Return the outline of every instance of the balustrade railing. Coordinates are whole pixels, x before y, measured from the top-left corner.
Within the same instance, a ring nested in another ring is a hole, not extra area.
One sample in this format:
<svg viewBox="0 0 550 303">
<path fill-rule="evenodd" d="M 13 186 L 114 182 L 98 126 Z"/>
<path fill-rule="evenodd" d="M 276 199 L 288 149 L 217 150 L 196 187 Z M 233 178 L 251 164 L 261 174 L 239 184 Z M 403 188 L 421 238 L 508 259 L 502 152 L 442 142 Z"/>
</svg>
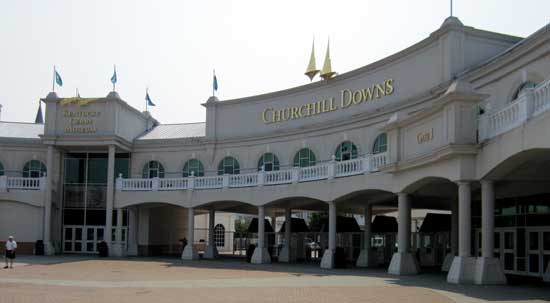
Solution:
<svg viewBox="0 0 550 303">
<path fill-rule="evenodd" d="M 45 177 L 36 178 L 14 177 L 0 176 L 0 191 L 6 191 L 11 189 L 20 190 L 41 190 L 45 189 L 46 182 L 45 181 Z"/>
<path fill-rule="evenodd" d="M 515 101 L 503 108 L 480 116 L 478 125 L 479 135 L 479 141 L 483 141 L 495 137 L 521 125 L 530 119 L 546 111 L 550 108 L 550 79 L 531 89 L 525 89 L 518 97 Z"/>
<path fill-rule="evenodd" d="M 196 189 L 207 189 L 238 188 L 260 186 L 271 186 L 281 184 L 287 184 L 337 178 L 375 172 L 381 167 L 389 163 L 387 152 L 374 155 L 368 155 L 364 157 L 345 161 L 336 161 L 334 160 L 309 167 L 293 168 L 275 171 L 260 171 L 256 173 L 252 173 L 233 175 L 210 176 L 202 177 L 170 178 L 164 179 L 160 178 L 144 179 L 124 179 L 120 176 L 117 180 L 117 190 L 126 191 L 162 191 Z"/>
</svg>

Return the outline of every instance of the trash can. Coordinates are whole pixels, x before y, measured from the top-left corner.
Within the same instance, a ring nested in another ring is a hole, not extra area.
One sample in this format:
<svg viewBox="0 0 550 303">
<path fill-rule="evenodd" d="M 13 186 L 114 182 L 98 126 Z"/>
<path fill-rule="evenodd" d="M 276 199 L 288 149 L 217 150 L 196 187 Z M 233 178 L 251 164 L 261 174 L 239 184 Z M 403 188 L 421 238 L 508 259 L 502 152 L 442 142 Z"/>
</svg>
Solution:
<svg viewBox="0 0 550 303">
<path fill-rule="evenodd" d="M 44 245 L 43 240 L 37 240 L 35 244 L 35 248 L 34 249 L 35 255 L 44 255 Z"/>
<path fill-rule="evenodd" d="M 254 251 L 256 247 L 254 244 L 250 244 L 247 249 L 246 252 L 246 259 L 248 263 L 251 263 L 251 260 L 254 253 Z"/>
<path fill-rule="evenodd" d="M 98 245 L 97 250 L 98 248 L 99 257 L 108 257 L 108 246 L 106 242 L 105 241 L 101 241 Z"/>
</svg>

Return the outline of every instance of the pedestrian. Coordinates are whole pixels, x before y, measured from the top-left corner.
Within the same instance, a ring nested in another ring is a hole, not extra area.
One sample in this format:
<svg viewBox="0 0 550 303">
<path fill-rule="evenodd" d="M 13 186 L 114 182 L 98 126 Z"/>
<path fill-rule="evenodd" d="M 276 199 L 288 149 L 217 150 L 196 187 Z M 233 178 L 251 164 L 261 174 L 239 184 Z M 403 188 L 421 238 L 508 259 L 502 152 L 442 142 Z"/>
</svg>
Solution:
<svg viewBox="0 0 550 303">
<path fill-rule="evenodd" d="M 13 264 L 17 247 L 17 244 L 13 237 L 14 236 L 9 236 L 8 240 L 5 245 L 5 258 L 6 266 L 3 268 L 7 269 L 9 263 L 9 268 L 13 268 Z"/>
</svg>

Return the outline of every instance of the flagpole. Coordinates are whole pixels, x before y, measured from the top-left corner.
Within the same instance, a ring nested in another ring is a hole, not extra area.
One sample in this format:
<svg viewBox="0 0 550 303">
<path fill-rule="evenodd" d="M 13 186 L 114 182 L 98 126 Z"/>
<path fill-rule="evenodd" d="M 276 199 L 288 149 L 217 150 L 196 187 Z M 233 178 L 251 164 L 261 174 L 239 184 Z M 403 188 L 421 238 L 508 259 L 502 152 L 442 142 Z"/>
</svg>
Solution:
<svg viewBox="0 0 550 303">
<path fill-rule="evenodd" d="M 146 112 L 148 112 L 148 102 L 147 98 L 148 94 L 148 86 L 146 89 L 146 97 L 145 99 L 146 103 L 145 101 L 146 105 Z"/>
<path fill-rule="evenodd" d="M 213 82 L 212 89 L 212 96 L 215 96 L 215 91 L 214 84 Z M 215 78 L 215 69 L 213 69 L 213 81 Z"/>
<path fill-rule="evenodd" d="M 55 68 L 55 64 L 53 68 L 53 72 L 52 87 L 52 92 L 55 92 L 55 80 L 56 74 L 55 76 L 56 71 Z"/>
<path fill-rule="evenodd" d="M 450 0 L 450 15 L 452 18 L 453 14 L 453 0 Z"/>
<path fill-rule="evenodd" d="M 115 89 L 116 81 L 113 81 L 113 92 L 115 92 Z M 114 72 L 116 76 L 116 65 L 114 65 Z"/>
</svg>

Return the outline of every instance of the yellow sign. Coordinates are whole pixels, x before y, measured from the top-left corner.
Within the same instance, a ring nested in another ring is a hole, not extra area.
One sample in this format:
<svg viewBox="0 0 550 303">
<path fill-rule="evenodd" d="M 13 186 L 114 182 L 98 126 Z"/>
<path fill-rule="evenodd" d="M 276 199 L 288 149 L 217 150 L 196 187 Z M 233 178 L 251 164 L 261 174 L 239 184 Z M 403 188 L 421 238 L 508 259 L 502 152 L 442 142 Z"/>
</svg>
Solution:
<svg viewBox="0 0 550 303">
<path fill-rule="evenodd" d="M 98 98 L 84 98 L 76 97 L 73 97 L 69 98 L 65 98 L 58 102 L 61 106 L 65 106 L 71 104 L 75 104 L 79 107 L 84 106 L 92 102 L 99 100 Z"/>
<path fill-rule="evenodd" d="M 340 98 L 337 102 L 334 97 L 314 102 L 279 109 L 271 107 L 266 108 L 262 113 L 262 120 L 264 124 L 269 124 L 304 118 L 348 108 L 354 106 L 387 96 L 393 94 L 394 90 L 394 79 L 388 79 L 382 83 L 374 84 L 370 87 L 363 89 L 356 90 L 344 89 L 340 91 Z"/>
<path fill-rule="evenodd" d="M 430 141 L 434 139 L 434 131 L 432 127 L 430 130 L 426 132 L 422 132 L 417 134 L 417 140 L 418 144 L 422 144 Z"/>
<path fill-rule="evenodd" d="M 64 129 L 65 133 L 96 133 L 97 131 L 95 124 L 95 119 L 101 116 L 101 112 L 95 111 L 75 111 L 63 110 L 63 117 L 67 119 L 66 125 Z"/>
</svg>

